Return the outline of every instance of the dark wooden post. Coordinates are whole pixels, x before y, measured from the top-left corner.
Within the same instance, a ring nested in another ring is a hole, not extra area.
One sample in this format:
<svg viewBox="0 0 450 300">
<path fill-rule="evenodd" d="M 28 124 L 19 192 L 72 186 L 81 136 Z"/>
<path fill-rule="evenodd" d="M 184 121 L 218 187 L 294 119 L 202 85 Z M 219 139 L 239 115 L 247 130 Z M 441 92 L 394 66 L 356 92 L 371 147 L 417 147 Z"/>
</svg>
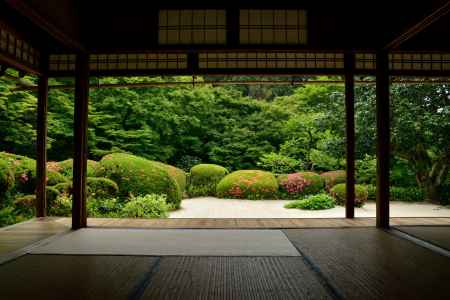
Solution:
<svg viewBox="0 0 450 300">
<path fill-rule="evenodd" d="M 354 66 L 355 64 L 354 53 L 346 53 L 344 58 L 345 74 L 345 99 L 346 121 L 346 218 L 354 218 L 355 202 L 355 131 L 354 88 Z"/>
<path fill-rule="evenodd" d="M 47 63 L 48 61 L 44 55 L 41 59 L 43 74 L 39 76 L 38 83 L 38 93 L 37 116 L 37 139 L 36 143 L 37 149 L 36 172 L 37 181 L 36 184 L 36 217 L 45 217 L 47 213 L 46 185 L 47 179 L 47 166 L 46 168 L 47 160 L 47 124 L 48 102 L 48 86 Z"/>
<path fill-rule="evenodd" d="M 86 207 L 86 179 L 87 157 L 87 140 L 88 118 L 89 77 L 89 62 L 87 54 L 78 54 L 76 58 L 75 92 L 74 119 L 74 148 L 73 171 L 73 196 L 72 219 L 72 229 L 82 228 L 87 226 Z"/>
<path fill-rule="evenodd" d="M 377 52 L 376 57 L 376 108 L 377 130 L 377 170 L 376 217 L 376 223 L 378 228 L 389 228 L 389 167 L 390 145 L 390 111 L 389 78 L 389 66 L 388 51 L 382 50 Z"/>
</svg>

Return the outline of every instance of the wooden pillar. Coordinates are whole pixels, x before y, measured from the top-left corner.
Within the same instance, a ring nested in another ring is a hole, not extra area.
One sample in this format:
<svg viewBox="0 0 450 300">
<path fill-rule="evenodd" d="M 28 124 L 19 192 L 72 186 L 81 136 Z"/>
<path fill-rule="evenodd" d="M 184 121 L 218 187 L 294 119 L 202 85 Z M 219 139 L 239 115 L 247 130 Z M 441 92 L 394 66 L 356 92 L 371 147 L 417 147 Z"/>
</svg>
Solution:
<svg viewBox="0 0 450 300">
<path fill-rule="evenodd" d="M 38 77 L 38 93 L 37 116 L 37 133 L 36 148 L 37 152 L 36 167 L 36 176 L 37 180 L 36 185 L 36 217 L 45 217 L 47 213 L 46 185 L 47 179 L 47 125 L 48 103 L 48 75 L 46 75 L 46 65 L 47 60 L 42 56 L 43 74 Z"/>
<path fill-rule="evenodd" d="M 388 52 L 384 50 L 379 50 L 376 55 L 376 109 L 377 131 L 377 182 L 376 205 L 376 223 L 378 228 L 389 228 L 389 167 L 390 145 L 390 106 L 389 83 L 389 67 Z"/>
<path fill-rule="evenodd" d="M 89 86 L 89 63 L 87 54 L 77 54 L 76 60 L 75 91 L 74 120 L 74 148 L 73 171 L 73 196 L 72 219 L 72 229 L 82 228 L 87 226 L 86 203 L 86 179 L 87 157 L 88 108 Z"/>
<path fill-rule="evenodd" d="M 346 207 L 346 218 L 354 218 L 355 202 L 355 126 L 354 93 L 354 53 L 346 53 L 344 58 L 345 70 L 345 100 L 346 122 Z"/>
</svg>

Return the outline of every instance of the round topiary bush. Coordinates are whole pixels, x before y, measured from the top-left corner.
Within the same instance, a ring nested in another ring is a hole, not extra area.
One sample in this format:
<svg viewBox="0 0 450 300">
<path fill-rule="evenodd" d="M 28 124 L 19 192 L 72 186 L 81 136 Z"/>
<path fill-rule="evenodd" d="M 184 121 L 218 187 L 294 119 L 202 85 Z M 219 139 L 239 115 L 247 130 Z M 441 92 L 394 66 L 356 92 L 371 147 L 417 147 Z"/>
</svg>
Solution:
<svg viewBox="0 0 450 300">
<path fill-rule="evenodd" d="M 2 196 L 9 192 L 14 186 L 15 181 L 14 174 L 10 167 L 8 162 L 5 161 L 0 159 L 0 199 L 2 198 L 1 195 Z"/>
<path fill-rule="evenodd" d="M 341 183 L 336 185 L 332 188 L 331 187 L 330 193 L 336 200 L 337 204 L 342 205 L 344 205 L 346 201 L 346 184 Z M 366 186 L 357 184 L 356 186 L 355 184 L 355 206 L 358 207 L 362 207 L 367 200 L 368 196 L 368 192 Z"/>
<path fill-rule="evenodd" d="M 186 174 L 183 170 L 168 164 L 163 163 L 155 161 L 151 161 L 158 166 L 163 168 L 168 172 L 171 177 L 173 177 L 178 184 L 182 193 L 185 191 L 186 187 L 187 178 Z"/>
<path fill-rule="evenodd" d="M 88 177 L 86 181 L 87 186 L 88 196 L 93 198 L 100 199 L 113 198 L 117 196 L 119 191 L 118 185 L 112 180 L 107 178 L 95 177 Z"/>
<path fill-rule="evenodd" d="M 324 186 L 324 182 L 323 178 L 319 175 L 313 172 L 299 172 L 295 173 L 289 174 L 284 174 L 278 175 L 277 179 L 279 186 L 279 197 L 286 199 L 295 199 L 304 197 L 306 195 L 318 193 L 322 190 Z"/>
<path fill-rule="evenodd" d="M 30 195 L 26 195 L 15 198 L 14 203 L 14 204 L 19 210 L 24 211 L 34 211 L 36 204 L 36 197 L 35 193 Z M 53 187 L 46 187 L 46 195 L 48 206 L 49 207 L 51 207 L 56 200 L 60 194 L 58 190 L 57 190 Z"/>
<path fill-rule="evenodd" d="M 57 163 L 59 165 L 61 174 L 69 178 L 73 178 L 73 159 L 66 159 L 68 160 L 61 161 Z M 87 168 L 86 173 L 87 171 L 87 177 L 96 177 L 97 169 L 98 171 L 99 163 L 97 162 L 92 160 L 88 160 L 87 163 Z"/>
<path fill-rule="evenodd" d="M 336 184 L 345 183 L 346 179 L 346 171 L 342 170 L 337 170 L 335 171 L 331 171 L 325 172 L 320 175 L 325 181 L 325 187 L 328 192 L 332 187 L 336 185 Z"/>
<path fill-rule="evenodd" d="M 53 203 L 60 194 L 60 193 L 57 189 L 53 187 L 47 186 L 46 189 L 46 193 L 47 201 L 50 206 L 52 202 Z"/>
<path fill-rule="evenodd" d="M 276 193 L 278 189 L 278 184 L 276 179 L 272 173 L 258 170 L 239 170 L 241 171 L 236 171 L 224 177 L 217 185 L 217 196 L 223 198 L 234 198 L 258 200 L 259 199 L 273 199 L 276 197 Z"/>
<path fill-rule="evenodd" d="M 33 159 L 27 157 L 5 152 L 0 152 L 0 160 L 5 161 L 9 166 L 10 170 L 14 173 L 15 183 L 14 187 L 16 191 L 25 194 L 29 194 L 35 192 L 36 182 L 36 161 Z"/>
<path fill-rule="evenodd" d="M 72 193 L 72 186 L 73 188 L 72 182 L 68 181 L 70 182 L 66 182 L 60 183 L 52 187 L 59 191 L 60 195 L 61 194 L 71 195 Z"/>
<path fill-rule="evenodd" d="M 119 196 L 123 199 L 127 200 L 130 196 L 134 196 L 150 194 L 165 194 L 167 197 L 167 202 L 177 209 L 180 205 L 182 195 L 179 187 L 176 181 L 168 173 L 165 169 L 158 166 L 149 160 L 129 154 L 119 153 L 116 153 L 103 156 L 98 169 L 98 176 L 108 178 L 116 182 L 119 188 Z"/>
<path fill-rule="evenodd" d="M 188 192 L 189 196 L 193 197 L 204 196 L 215 196 L 217 184 L 228 174 L 228 170 L 220 165 L 212 164 L 199 164 L 192 167 L 189 174 L 189 183 Z"/>
</svg>

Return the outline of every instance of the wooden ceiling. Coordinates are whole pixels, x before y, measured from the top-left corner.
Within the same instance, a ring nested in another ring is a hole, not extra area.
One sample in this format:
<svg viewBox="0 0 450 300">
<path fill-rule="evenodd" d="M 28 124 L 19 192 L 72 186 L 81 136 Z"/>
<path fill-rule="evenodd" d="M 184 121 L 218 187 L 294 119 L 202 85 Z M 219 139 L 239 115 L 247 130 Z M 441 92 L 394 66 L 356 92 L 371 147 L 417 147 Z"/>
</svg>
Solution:
<svg viewBox="0 0 450 300">
<path fill-rule="evenodd" d="M 374 50 L 382 47 L 398 36 L 404 31 L 449 1 L 447 0 L 407 1 L 402 0 L 380 1 L 289 1 L 283 0 L 271 1 L 272 5 L 264 4 L 260 1 L 158 1 L 86 1 L 64 0 L 5 0 L 0 5 L 0 17 L 22 31 L 28 33 L 30 38 L 46 52 L 73 52 L 78 49 L 93 52 L 142 51 L 160 49 L 187 49 L 192 50 L 209 48 L 230 49 L 256 48 L 251 46 L 230 43 L 220 46 L 196 45 L 159 45 L 157 37 L 158 13 L 159 9 L 225 9 L 228 14 L 236 13 L 241 9 L 305 9 L 308 17 L 308 43 L 302 46 L 284 45 L 259 45 L 258 48 L 282 49 L 303 48 L 311 50 Z M 447 15 L 411 40 L 401 45 L 401 50 L 449 51 L 450 16 Z M 228 31 L 233 31 L 233 27 L 227 27 Z"/>
</svg>

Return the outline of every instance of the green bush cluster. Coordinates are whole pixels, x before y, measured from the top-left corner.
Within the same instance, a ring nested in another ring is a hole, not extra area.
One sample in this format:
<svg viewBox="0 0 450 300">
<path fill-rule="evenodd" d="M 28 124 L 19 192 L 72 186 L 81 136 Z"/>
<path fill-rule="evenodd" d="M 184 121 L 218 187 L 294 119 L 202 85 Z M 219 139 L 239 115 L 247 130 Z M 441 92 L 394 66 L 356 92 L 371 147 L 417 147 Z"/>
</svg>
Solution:
<svg viewBox="0 0 450 300">
<path fill-rule="evenodd" d="M 97 177 L 87 177 L 86 181 L 88 197 L 92 197 L 98 199 L 105 199 L 111 197 L 117 197 L 119 192 L 119 188 L 117 184 L 112 180 L 107 178 Z"/>
<path fill-rule="evenodd" d="M 325 183 L 325 189 L 328 191 L 337 184 L 344 183 L 345 183 L 346 179 L 346 171 L 342 170 L 338 170 L 334 171 L 331 171 L 325 172 L 320 175 L 324 179 Z"/>
<path fill-rule="evenodd" d="M 23 156 L 5 152 L 0 152 L 0 160 L 7 163 L 11 171 L 14 175 L 15 180 L 14 191 L 25 194 L 29 194 L 34 192 L 36 185 L 36 160 Z"/>
<path fill-rule="evenodd" d="M 424 194 L 422 189 L 415 187 L 390 187 L 390 200 L 393 201 L 418 202 L 424 200 Z"/>
<path fill-rule="evenodd" d="M 187 182 L 187 177 L 186 172 L 183 171 L 183 170 L 173 166 L 163 163 L 155 161 L 152 161 L 154 164 L 166 170 L 171 177 L 175 179 L 176 183 L 177 182 L 181 192 L 182 193 L 185 191 Z"/>
<path fill-rule="evenodd" d="M 0 160 L 0 199 L 3 199 L 10 190 L 14 187 L 15 179 L 14 174 L 11 169 L 9 165 L 6 161 Z"/>
<path fill-rule="evenodd" d="M 283 207 L 288 208 L 293 208 L 309 210 L 318 210 L 329 209 L 335 207 L 336 202 L 334 198 L 324 193 L 320 193 L 322 194 L 312 195 L 307 197 L 307 198 L 290 202 Z"/>
<path fill-rule="evenodd" d="M 228 170 L 221 166 L 213 164 L 199 164 L 194 166 L 190 169 L 189 178 L 189 182 L 188 193 L 190 197 L 207 196 L 216 196 L 216 187 L 219 182 L 228 174 Z"/>
<path fill-rule="evenodd" d="M 278 184 L 276 179 L 272 173 L 258 170 L 240 170 L 227 175 L 221 180 L 217 186 L 217 195 L 221 198 L 235 198 L 256 200 L 259 199 L 275 199 L 278 188 Z"/>
<path fill-rule="evenodd" d="M 165 169 L 146 159 L 129 154 L 119 153 L 107 155 L 101 159 L 98 171 L 98 176 L 108 178 L 116 182 L 119 188 L 119 196 L 125 200 L 132 196 L 137 196 L 149 194 L 165 194 L 167 197 L 167 202 L 178 208 L 180 205 L 182 195 L 178 183 L 169 174 Z"/>
<path fill-rule="evenodd" d="M 150 194 L 144 196 L 132 197 L 130 201 L 125 204 L 121 212 L 121 217 L 132 218 L 166 218 L 168 215 L 169 207 L 166 201 L 166 195 L 160 195 Z"/>
<path fill-rule="evenodd" d="M 344 205 L 346 201 L 346 184 L 338 184 L 331 188 L 330 193 L 336 200 L 337 204 L 342 205 Z M 357 184 L 355 186 L 355 206 L 358 207 L 362 207 L 367 200 L 368 196 L 368 194 L 366 186 Z"/>
<path fill-rule="evenodd" d="M 73 159 L 66 159 L 68 160 L 61 161 L 57 163 L 59 166 L 59 170 L 61 174 L 68 178 L 72 178 L 73 176 Z M 88 160 L 87 163 L 87 170 L 86 168 L 87 177 L 95 177 L 99 166 L 98 162 L 92 160 Z"/>
</svg>

